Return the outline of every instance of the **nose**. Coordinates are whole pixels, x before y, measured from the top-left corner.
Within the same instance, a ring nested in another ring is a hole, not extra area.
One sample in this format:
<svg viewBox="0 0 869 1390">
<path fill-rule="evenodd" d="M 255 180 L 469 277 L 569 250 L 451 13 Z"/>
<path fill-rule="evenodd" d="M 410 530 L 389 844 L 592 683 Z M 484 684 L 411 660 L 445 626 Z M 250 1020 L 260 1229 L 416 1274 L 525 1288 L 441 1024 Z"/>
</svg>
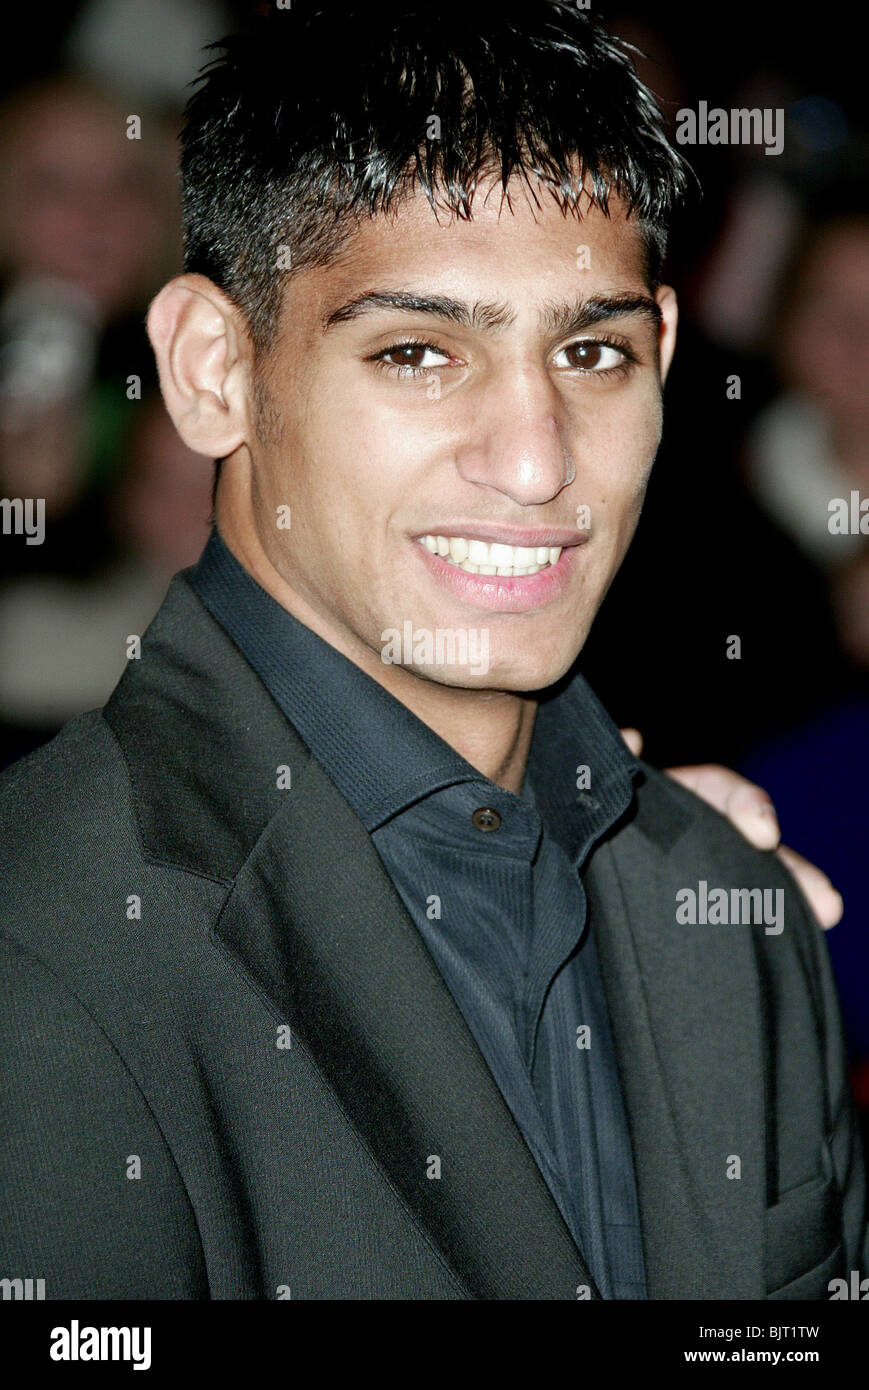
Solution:
<svg viewBox="0 0 869 1390">
<path fill-rule="evenodd" d="M 464 438 L 455 453 L 457 467 L 464 480 L 498 491 L 523 506 L 541 505 L 553 499 L 576 475 L 565 432 L 562 403 L 550 378 L 543 368 L 513 366 L 500 372 L 498 380 L 489 379 L 470 404 L 472 415 Z"/>
</svg>

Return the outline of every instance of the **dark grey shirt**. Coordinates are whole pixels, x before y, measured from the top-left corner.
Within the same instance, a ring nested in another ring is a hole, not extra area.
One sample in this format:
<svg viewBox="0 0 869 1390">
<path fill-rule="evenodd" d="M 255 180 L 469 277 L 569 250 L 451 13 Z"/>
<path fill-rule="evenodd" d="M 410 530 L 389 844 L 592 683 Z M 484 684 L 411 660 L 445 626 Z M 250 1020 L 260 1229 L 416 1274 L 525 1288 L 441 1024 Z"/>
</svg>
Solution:
<svg viewBox="0 0 869 1390">
<path fill-rule="evenodd" d="M 291 723 L 364 824 L 393 882 L 457 1002 L 604 1298 L 646 1298 L 645 1277 L 632 1151 L 582 876 L 591 849 L 631 806 L 636 765 L 613 723 L 581 676 L 575 675 L 541 700 L 521 797 L 489 781 L 384 688 L 276 603 L 237 561 L 215 530 L 190 578 L 196 592 L 251 664 Z"/>
</svg>

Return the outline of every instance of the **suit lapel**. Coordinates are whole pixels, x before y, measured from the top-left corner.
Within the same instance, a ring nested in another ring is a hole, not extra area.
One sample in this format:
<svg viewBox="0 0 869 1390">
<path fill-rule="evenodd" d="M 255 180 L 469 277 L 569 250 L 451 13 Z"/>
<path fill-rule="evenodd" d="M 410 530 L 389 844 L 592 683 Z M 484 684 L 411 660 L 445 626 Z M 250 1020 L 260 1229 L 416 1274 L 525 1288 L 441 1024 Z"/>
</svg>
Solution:
<svg viewBox="0 0 869 1390">
<path fill-rule="evenodd" d="M 242 868 L 216 929 L 217 938 L 241 961 L 251 980 L 309 1053 L 386 1176 L 473 1298 L 576 1299 L 578 1286 L 587 1285 L 597 1295 L 590 1274 L 462 1016 L 379 859 L 370 837 L 321 767 L 311 758 Z"/>
<path fill-rule="evenodd" d="M 757 969 L 750 931 L 729 927 L 675 925 L 676 889 L 695 884 L 708 842 L 678 854 L 675 846 L 693 819 L 667 789 L 656 783 L 639 792 L 641 813 L 594 856 L 585 881 L 597 941 L 633 1144 L 650 1299 L 764 1298 L 762 1233 L 766 1195 L 762 1026 L 762 1002 L 754 985 Z"/>
</svg>

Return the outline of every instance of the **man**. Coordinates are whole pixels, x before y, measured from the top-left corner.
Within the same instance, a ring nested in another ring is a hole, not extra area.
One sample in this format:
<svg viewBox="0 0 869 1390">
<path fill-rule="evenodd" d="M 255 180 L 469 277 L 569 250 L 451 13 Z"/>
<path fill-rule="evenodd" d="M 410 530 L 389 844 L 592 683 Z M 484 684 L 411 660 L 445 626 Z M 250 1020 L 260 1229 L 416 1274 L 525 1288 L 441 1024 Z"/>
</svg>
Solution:
<svg viewBox="0 0 869 1390">
<path fill-rule="evenodd" d="M 685 177 L 627 60 L 586 17 L 564 2 L 526 7 L 515 20 L 498 4 L 429 7 L 405 2 L 377 15 L 369 6 L 298 4 L 227 48 L 189 104 L 182 162 L 187 272 L 162 289 L 148 315 L 166 405 L 185 444 L 220 463 L 215 530 L 197 567 L 179 575 L 106 708 L 77 720 L 5 779 L 6 870 L 2 912 L 8 975 L 4 1256 L 7 1272 L 46 1277 L 48 1296 L 202 1298 L 817 1298 L 865 1256 L 863 1168 L 845 1076 L 835 994 L 821 932 L 780 860 L 751 848 L 721 816 L 632 754 L 574 665 L 631 537 L 660 435 L 661 390 L 675 345 L 676 296 L 658 280 L 668 217 Z M 714 892 L 737 904 L 732 922 L 707 910 Z"/>
</svg>

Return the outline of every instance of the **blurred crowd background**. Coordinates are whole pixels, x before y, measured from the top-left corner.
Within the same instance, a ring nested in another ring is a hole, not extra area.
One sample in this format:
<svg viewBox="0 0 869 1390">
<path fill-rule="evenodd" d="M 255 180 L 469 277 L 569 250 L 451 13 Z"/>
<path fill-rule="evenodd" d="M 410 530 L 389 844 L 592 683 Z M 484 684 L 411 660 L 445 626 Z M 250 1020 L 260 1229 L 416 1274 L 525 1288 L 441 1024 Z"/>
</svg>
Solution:
<svg viewBox="0 0 869 1390">
<path fill-rule="evenodd" d="M 787 842 L 822 866 L 845 896 L 845 919 L 827 938 L 840 989 L 855 1095 L 869 1118 L 869 897 L 862 860 L 869 841 L 869 534 L 829 530 L 831 499 L 869 499 L 869 138 L 865 110 L 865 49 L 841 4 L 801 17 L 789 3 L 714 8 L 662 3 L 595 6 L 611 29 L 640 50 L 635 63 L 660 102 L 672 139 L 679 109 L 753 107 L 785 110 L 784 151 L 769 156 L 762 145 L 683 146 L 700 184 L 673 233 L 667 276 L 681 296 L 680 339 L 668 387 L 664 439 L 633 548 L 604 605 L 582 659 L 583 670 L 618 722 L 642 729 L 648 758 L 660 766 L 717 760 L 742 769 L 773 794 Z M 179 442 L 162 405 L 143 321 L 149 298 L 181 265 L 176 142 L 184 102 L 206 45 L 246 20 L 255 0 L 81 0 L 55 12 L 15 4 L 18 32 L 0 88 L 0 498 L 45 498 L 45 542 L 29 545 L 23 535 L 0 535 L 0 767 L 47 741 L 70 716 L 103 703 L 124 669 L 127 635 L 144 631 L 175 571 L 195 562 L 208 535 L 213 467 Z M 130 115 L 141 118 L 140 138 L 128 138 Z"/>
</svg>

